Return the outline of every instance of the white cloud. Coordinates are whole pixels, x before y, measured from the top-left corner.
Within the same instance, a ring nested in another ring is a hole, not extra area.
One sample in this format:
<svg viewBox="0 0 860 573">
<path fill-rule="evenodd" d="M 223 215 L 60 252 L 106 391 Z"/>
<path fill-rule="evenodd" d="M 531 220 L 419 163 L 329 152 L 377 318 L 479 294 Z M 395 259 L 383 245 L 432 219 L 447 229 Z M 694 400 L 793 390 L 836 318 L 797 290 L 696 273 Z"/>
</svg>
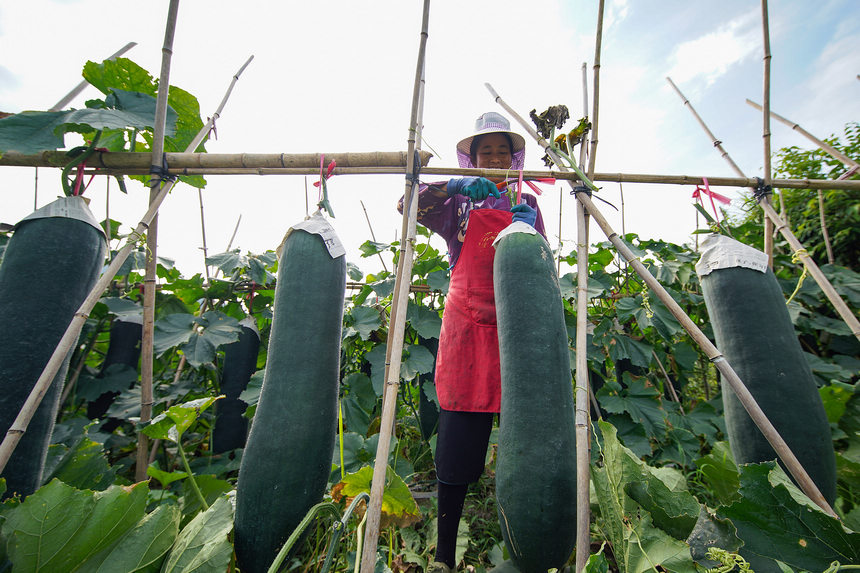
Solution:
<svg viewBox="0 0 860 573">
<path fill-rule="evenodd" d="M 701 77 L 708 87 L 731 68 L 757 53 L 761 50 L 760 12 L 754 10 L 743 15 L 696 39 L 684 42 L 677 46 L 670 57 L 671 67 L 668 74 L 678 83 L 689 81 Z"/>
</svg>

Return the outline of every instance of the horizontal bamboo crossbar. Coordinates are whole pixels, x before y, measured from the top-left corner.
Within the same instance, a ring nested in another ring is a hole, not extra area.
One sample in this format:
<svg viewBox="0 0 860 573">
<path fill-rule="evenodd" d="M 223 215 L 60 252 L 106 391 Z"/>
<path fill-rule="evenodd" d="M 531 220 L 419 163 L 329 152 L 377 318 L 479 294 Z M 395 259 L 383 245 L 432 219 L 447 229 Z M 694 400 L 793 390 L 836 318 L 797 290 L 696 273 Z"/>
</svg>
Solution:
<svg viewBox="0 0 860 573">
<path fill-rule="evenodd" d="M 167 153 L 168 172 L 173 175 L 314 175 L 319 173 L 320 154 L 235 154 Z M 325 161 L 335 160 L 337 165 L 332 175 L 361 175 L 406 174 L 406 152 L 370 152 L 357 153 L 325 154 Z M 606 182 L 661 184 L 689 186 L 704 184 L 706 178 L 710 187 L 758 187 L 757 178 L 625 173 L 596 173 L 591 180 Z M 138 175 L 149 173 L 151 156 L 146 153 L 97 153 L 88 162 L 88 167 L 98 168 L 100 174 L 113 175 L 119 174 Z M 24 155 L 10 152 L 0 157 L 0 166 L 47 167 L 63 167 L 67 162 L 64 152 L 51 151 L 33 155 Z M 779 188 L 842 190 L 860 190 L 859 180 L 773 179 L 772 186 Z M 421 166 L 421 175 L 504 177 L 514 174 L 509 170 Z M 576 174 L 550 170 L 523 170 L 524 178 L 555 178 L 559 180 L 580 180 Z M 426 165 L 432 154 L 421 150 L 422 165 Z"/>
<path fill-rule="evenodd" d="M 171 173 L 179 173 L 183 169 L 196 169 L 205 174 L 211 169 L 314 168 L 318 173 L 321 155 L 317 153 L 290 154 L 284 153 L 253 154 L 249 153 L 227 154 L 201 153 L 166 153 L 166 161 Z M 333 160 L 340 167 L 405 167 L 407 163 L 407 153 L 403 151 L 392 152 L 368 152 L 323 154 L 326 166 Z M 153 154 L 146 152 L 98 152 L 87 159 L 87 167 L 127 172 L 140 169 L 145 173 L 149 172 Z M 45 151 L 37 154 L 27 155 L 14 152 L 7 152 L 0 157 L 0 166 L 64 167 L 70 161 L 64 151 Z M 422 165 L 426 165 L 432 154 L 423 150 L 420 154 Z"/>
</svg>

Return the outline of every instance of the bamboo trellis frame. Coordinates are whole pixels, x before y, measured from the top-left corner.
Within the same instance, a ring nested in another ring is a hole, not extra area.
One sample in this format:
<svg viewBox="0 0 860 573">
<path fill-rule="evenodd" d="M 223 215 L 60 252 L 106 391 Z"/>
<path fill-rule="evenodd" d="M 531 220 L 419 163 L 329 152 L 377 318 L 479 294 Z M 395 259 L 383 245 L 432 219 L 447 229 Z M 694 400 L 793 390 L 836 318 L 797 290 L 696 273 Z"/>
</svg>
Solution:
<svg viewBox="0 0 860 573">
<path fill-rule="evenodd" d="M 690 318 L 613 229 L 586 193 L 577 193 L 577 200 L 583 203 L 585 208 L 596 221 L 615 248 L 629 263 L 645 283 L 667 308 L 710 359 L 738 397 L 747 412 L 783 462 L 802 490 L 810 499 L 830 515 L 836 517 L 835 513 L 786 443 L 766 416 L 738 375 L 716 347 Z M 559 165 L 563 165 L 553 150 L 551 145 L 538 135 L 535 130 L 488 85 L 496 102 L 515 118 L 520 124 Z"/>
<path fill-rule="evenodd" d="M 763 105 L 769 112 L 770 104 L 770 74 L 771 58 L 769 34 L 769 24 L 767 0 L 761 0 L 763 41 Z M 764 113 L 763 118 L 762 136 L 763 140 L 763 171 L 764 185 L 771 185 L 772 170 L 771 165 L 771 145 L 770 118 L 769 113 Z M 768 265 L 773 269 L 773 246 L 774 228 L 772 220 L 765 215 L 764 220 L 764 251 L 768 257 Z M 766 195 L 762 202 L 771 203 L 770 195 Z M 784 206 L 780 209 L 784 213 Z"/>
<path fill-rule="evenodd" d="M 311 175 L 319 173 L 319 154 L 211 154 L 186 152 L 182 153 L 167 153 L 168 173 L 172 175 Z M 698 175 L 652 174 L 613 172 L 596 172 L 590 180 L 597 182 L 637 183 L 687 186 L 704 184 L 706 178 L 710 187 L 757 187 L 760 179 L 743 176 L 733 177 Z M 406 152 L 371 152 L 367 153 L 326 153 L 324 157 L 334 159 L 339 163 L 332 175 L 404 175 L 406 171 Z M 96 153 L 87 161 L 90 168 L 84 173 L 109 175 L 124 174 L 149 174 L 149 153 Z M 0 166 L 29 166 L 62 167 L 68 162 L 63 151 L 47 151 L 42 153 L 29 155 L 9 152 L 0 157 Z M 429 152 L 420 151 L 421 175 L 436 175 L 502 177 L 509 176 L 511 170 L 447 167 L 430 167 L 426 164 L 432 156 Z M 771 184 L 780 188 L 803 189 L 860 190 L 860 181 L 848 180 L 792 179 L 772 179 Z M 523 170 L 525 178 L 553 177 L 559 180 L 580 181 L 576 173 L 553 170 Z M 354 162 L 367 159 L 373 164 L 357 166 L 344 165 L 338 158 Z M 294 166 L 280 167 L 281 160 Z M 204 160 L 208 154 L 214 161 Z M 210 163 L 200 168 L 200 163 Z"/>
</svg>

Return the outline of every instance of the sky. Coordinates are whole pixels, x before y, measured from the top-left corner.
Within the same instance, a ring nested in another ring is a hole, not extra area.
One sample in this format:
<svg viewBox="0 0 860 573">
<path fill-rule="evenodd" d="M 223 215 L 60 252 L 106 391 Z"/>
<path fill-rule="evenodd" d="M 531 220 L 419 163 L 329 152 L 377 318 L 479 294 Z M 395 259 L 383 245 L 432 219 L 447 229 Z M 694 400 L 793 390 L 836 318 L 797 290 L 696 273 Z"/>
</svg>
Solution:
<svg viewBox="0 0 860 573">
<path fill-rule="evenodd" d="M 197 96 L 204 119 L 217 108 L 234 74 L 251 54 L 255 57 L 238 82 L 206 149 L 214 153 L 323 153 L 406 150 L 423 0 L 391 0 L 304 2 L 184 0 L 180 3 L 169 82 Z M 596 172 L 735 176 L 665 78 L 671 77 L 747 176 L 761 176 L 764 162 L 761 113 L 744 102 L 763 100 L 763 49 L 761 3 L 739 0 L 715 2 L 606 0 L 601 57 Z M 423 147 L 434 152 L 432 167 L 456 167 L 455 142 L 471 133 L 475 118 L 485 111 L 501 111 L 483 85 L 488 81 L 521 116 L 559 103 L 569 106 L 573 119 L 583 116 L 582 64 L 587 65 L 588 93 L 592 99 L 597 0 L 432 0 L 426 56 Z M 139 43 L 127 56 L 157 76 L 161 63 L 168 0 L 99 2 L 88 0 L 33 0 L 0 4 L 0 111 L 47 110 L 79 82 L 85 61 L 104 59 L 129 41 Z M 841 134 L 845 123 L 860 120 L 860 4 L 854 0 L 770 0 L 771 108 L 820 138 Z M 203 193 L 205 228 L 209 255 L 224 251 L 241 214 L 233 247 L 256 254 L 277 247 L 289 227 L 305 218 L 305 177 L 212 175 Z M 403 176 L 335 176 L 328 183 L 335 228 L 347 249 L 347 258 L 369 274 L 382 270 L 378 258 L 361 258 L 358 247 L 372 235 L 381 243 L 398 239 L 402 220 L 394 207 L 404 188 Z M 623 184 L 624 218 L 605 203 L 596 203 L 615 230 L 680 243 L 694 241 L 693 186 L 627 184 Z M 197 190 L 179 184 L 165 201 L 159 215 L 158 255 L 174 259 L 185 277 L 204 270 L 199 206 Z M 59 170 L 40 169 L 36 195 L 33 168 L 3 167 L 0 171 L 0 222 L 13 224 L 60 194 Z M 85 193 L 98 220 L 105 218 L 108 192 L 111 218 L 122 222 L 128 233 L 145 213 L 149 190 L 132 181 L 127 197 L 98 177 Z M 539 201 L 551 245 L 566 255 L 575 248 L 575 204 L 565 185 L 546 186 Z M 775 120 L 772 125 L 771 149 L 813 144 Z M 622 187 L 605 181 L 599 195 L 620 209 Z M 544 169 L 538 145 L 527 141 L 526 169 Z M 92 86 L 67 106 L 79 108 L 99 94 Z M 606 239 L 592 223 L 590 243 Z M 718 188 L 721 193 L 738 199 L 742 189 Z M 444 244 L 435 237 L 432 244 L 444 252 Z M 68 135 L 67 148 L 80 143 Z"/>
</svg>

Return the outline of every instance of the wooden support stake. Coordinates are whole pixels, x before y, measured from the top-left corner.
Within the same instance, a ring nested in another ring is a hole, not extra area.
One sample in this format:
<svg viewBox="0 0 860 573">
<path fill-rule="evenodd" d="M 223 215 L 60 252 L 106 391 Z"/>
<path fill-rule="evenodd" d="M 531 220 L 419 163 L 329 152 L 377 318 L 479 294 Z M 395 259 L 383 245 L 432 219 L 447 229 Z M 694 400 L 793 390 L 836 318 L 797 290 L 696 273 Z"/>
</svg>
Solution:
<svg viewBox="0 0 860 573">
<path fill-rule="evenodd" d="M 395 290 L 388 338 L 385 380 L 379 437 L 372 480 L 360 569 L 360 573 L 373 573 L 376 563 L 382 500 L 386 482 L 390 444 L 395 425 L 403 341 L 405 333 L 406 310 L 414 253 L 417 219 L 417 175 L 414 161 L 408 160 L 406 166 L 405 198 L 404 203 L 401 250 L 395 282 Z M 421 32 L 414 84 L 408 139 L 407 158 L 415 157 L 420 146 L 423 111 L 424 67 L 428 29 L 430 0 L 424 0 Z"/>
<path fill-rule="evenodd" d="M 141 400 L 140 427 L 149 422 L 154 401 L 153 396 L 153 381 L 154 329 L 157 259 L 157 214 L 155 214 L 149 226 L 146 238 L 146 261 L 144 287 L 142 339 L 141 346 Z M 170 0 L 162 53 L 162 60 L 156 104 L 151 160 L 150 197 L 150 205 L 157 199 L 162 181 L 160 170 L 163 166 L 164 133 L 165 131 L 173 41 L 175 34 L 179 0 Z M 136 481 L 145 481 L 149 452 L 148 437 L 139 430 L 135 477 Z"/>
<path fill-rule="evenodd" d="M 770 70 L 771 58 L 769 36 L 768 9 L 767 0 L 761 0 L 764 55 L 763 60 L 764 65 L 763 78 L 763 96 L 764 108 L 768 111 L 763 116 L 763 127 L 764 161 L 763 173 L 764 185 L 771 185 L 771 141 L 769 108 L 770 104 Z M 768 257 L 768 266 L 773 269 L 773 250 L 774 228 L 770 218 L 764 217 L 764 251 Z M 766 196 L 764 202 L 771 203 L 770 196 Z M 780 211 L 785 212 L 784 205 Z"/>
<path fill-rule="evenodd" d="M 602 229 L 608 239 L 635 270 L 640 277 L 664 304 L 713 363 L 738 397 L 747 412 L 792 475 L 802 491 L 815 503 L 831 516 L 837 517 L 835 513 L 781 436 L 766 416 L 748 389 L 716 347 L 655 278 L 639 259 L 617 234 L 589 197 L 584 193 L 578 193 L 577 198 Z M 550 144 L 540 137 L 530 125 L 514 110 L 501 99 L 489 84 L 488 87 L 498 103 L 512 115 L 539 143 L 551 157 L 555 154 Z M 561 164 L 556 155 L 553 159 Z"/>
</svg>

